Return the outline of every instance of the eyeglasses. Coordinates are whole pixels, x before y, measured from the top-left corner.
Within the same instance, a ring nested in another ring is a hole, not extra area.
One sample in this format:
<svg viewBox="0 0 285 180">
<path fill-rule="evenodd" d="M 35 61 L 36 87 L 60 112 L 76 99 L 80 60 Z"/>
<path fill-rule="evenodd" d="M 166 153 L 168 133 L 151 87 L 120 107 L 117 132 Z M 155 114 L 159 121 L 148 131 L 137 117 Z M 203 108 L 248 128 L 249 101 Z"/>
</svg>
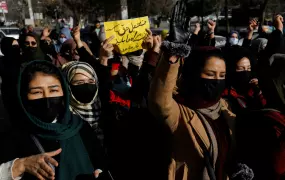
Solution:
<svg viewBox="0 0 285 180">
<path fill-rule="evenodd" d="M 94 79 L 89 79 L 87 80 L 72 80 L 71 83 L 72 85 L 76 85 L 89 84 L 96 84 L 96 80 Z"/>
<path fill-rule="evenodd" d="M 28 46 L 36 46 L 37 44 L 37 42 L 33 41 L 25 41 L 25 45 Z"/>
</svg>

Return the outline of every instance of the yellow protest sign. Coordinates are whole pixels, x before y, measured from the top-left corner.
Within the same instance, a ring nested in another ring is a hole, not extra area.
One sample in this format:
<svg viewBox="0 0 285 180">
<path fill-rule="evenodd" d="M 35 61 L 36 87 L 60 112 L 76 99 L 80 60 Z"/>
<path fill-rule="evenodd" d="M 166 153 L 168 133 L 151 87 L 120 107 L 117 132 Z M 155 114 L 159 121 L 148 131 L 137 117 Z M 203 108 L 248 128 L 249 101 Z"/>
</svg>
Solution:
<svg viewBox="0 0 285 180">
<path fill-rule="evenodd" d="M 124 20 L 105 22 L 104 23 L 106 38 L 108 38 L 112 36 L 112 35 L 115 37 L 110 43 L 118 46 L 119 52 L 120 54 L 124 54 L 142 49 L 142 44 L 144 39 L 147 35 L 146 29 L 150 28 L 148 17 L 146 15 L 146 17 Z"/>
</svg>

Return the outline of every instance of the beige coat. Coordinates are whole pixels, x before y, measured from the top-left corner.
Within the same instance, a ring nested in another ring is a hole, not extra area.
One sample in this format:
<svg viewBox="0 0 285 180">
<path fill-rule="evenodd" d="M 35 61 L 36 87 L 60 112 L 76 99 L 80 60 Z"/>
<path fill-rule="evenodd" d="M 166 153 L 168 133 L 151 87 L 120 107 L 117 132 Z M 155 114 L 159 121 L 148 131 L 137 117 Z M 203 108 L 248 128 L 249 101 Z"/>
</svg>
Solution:
<svg viewBox="0 0 285 180">
<path fill-rule="evenodd" d="M 203 158 L 203 151 L 197 140 L 197 135 L 193 133 L 196 131 L 198 135 L 202 140 L 206 147 L 209 149 L 210 145 L 210 141 L 203 125 L 195 112 L 182 104 L 178 104 L 173 98 L 172 93 L 176 83 L 179 65 L 179 63 L 174 64 L 170 64 L 162 57 L 159 64 L 154 78 L 153 79 L 149 94 L 149 107 L 151 112 L 159 119 L 163 119 L 167 124 L 171 130 L 174 136 L 174 140 L 173 144 L 174 150 L 172 153 L 172 161 L 169 167 L 169 180 L 206 180 L 210 178 L 204 178 L 205 172 L 205 164 Z M 223 100 L 221 100 L 222 106 L 222 113 L 228 121 L 228 124 L 230 128 L 230 133 L 232 138 L 232 142 L 234 142 L 235 115 L 227 109 L 227 103 Z M 230 147 L 234 149 L 234 146 Z"/>
</svg>

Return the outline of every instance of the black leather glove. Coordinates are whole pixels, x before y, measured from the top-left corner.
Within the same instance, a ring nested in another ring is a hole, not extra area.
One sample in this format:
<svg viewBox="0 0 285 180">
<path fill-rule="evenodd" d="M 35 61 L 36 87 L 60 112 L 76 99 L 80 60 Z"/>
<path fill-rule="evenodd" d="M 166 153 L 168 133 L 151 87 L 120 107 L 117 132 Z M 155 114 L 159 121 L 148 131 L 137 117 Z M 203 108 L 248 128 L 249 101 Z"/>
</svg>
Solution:
<svg viewBox="0 0 285 180">
<path fill-rule="evenodd" d="M 188 39 L 189 41 L 190 35 L 190 16 L 187 16 L 187 2 L 186 4 L 185 0 L 179 0 L 181 1 L 177 1 L 177 2 L 173 9 L 170 25 L 170 31 L 168 39 L 170 42 L 187 44 Z"/>
</svg>

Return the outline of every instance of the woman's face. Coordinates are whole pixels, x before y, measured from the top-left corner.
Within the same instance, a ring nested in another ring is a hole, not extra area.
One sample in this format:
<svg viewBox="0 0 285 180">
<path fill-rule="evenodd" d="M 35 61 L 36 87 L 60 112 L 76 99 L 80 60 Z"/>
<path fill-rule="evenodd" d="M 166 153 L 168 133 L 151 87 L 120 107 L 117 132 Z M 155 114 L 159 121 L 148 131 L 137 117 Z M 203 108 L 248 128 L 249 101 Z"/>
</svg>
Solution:
<svg viewBox="0 0 285 180">
<path fill-rule="evenodd" d="M 231 38 L 238 38 L 238 35 L 235 33 L 234 32 L 231 36 Z"/>
<path fill-rule="evenodd" d="M 210 79 L 225 79 L 226 73 L 226 66 L 224 60 L 221 59 L 217 57 L 210 57 L 206 62 L 204 68 L 202 70 L 201 74 L 201 78 Z"/>
<path fill-rule="evenodd" d="M 77 86 L 75 85 L 90 84 L 94 84 L 96 83 L 95 79 L 88 74 L 84 74 L 78 73 L 77 75 L 76 73 L 71 82 L 71 84 Z"/>
<path fill-rule="evenodd" d="M 44 98 L 53 97 L 63 96 L 63 92 L 62 87 L 60 82 L 55 76 L 44 74 L 40 72 L 36 72 L 38 73 L 35 73 L 34 78 L 30 81 L 29 86 L 28 95 L 28 100 L 32 100 Z"/>
<path fill-rule="evenodd" d="M 241 59 L 237 62 L 236 67 L 236 72 L 247 71 L 251 71 L 251 67 L 250 60 L 247 58 L 245 57 Z"/>
<path fill-rule="evenodd" d="M 63 34 L 60 34 L 60 38 L 65 38 L 67 37 Z"/>
<path fill-rule="evenodd" d="M 37 47 L 37 43 L 34 37 L 28 36 L 27 36 L 25 40 L 25 43 L 26 47 Z"/>
</svg>

